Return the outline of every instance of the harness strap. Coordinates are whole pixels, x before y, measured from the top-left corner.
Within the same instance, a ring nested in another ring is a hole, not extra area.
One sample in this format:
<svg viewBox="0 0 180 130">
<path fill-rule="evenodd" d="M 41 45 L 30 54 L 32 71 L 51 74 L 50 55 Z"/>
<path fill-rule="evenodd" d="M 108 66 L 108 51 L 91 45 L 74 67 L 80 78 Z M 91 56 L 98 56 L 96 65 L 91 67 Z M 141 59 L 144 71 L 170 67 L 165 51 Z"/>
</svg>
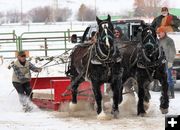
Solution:
<svg viewBox="0 0 180 130">
<path fill-rule="evenodd" d="M 108 54 L 106 55 L 100 50 L 102 49 L 99 49 L 100 48 L 98 43 L 98 47 L 99 52 L 106 58 L 101 58 L 97 53 L 97 47 L 95 46 L 96 57 L 101 61 L 106 61 L 108 58 L 109 60 L 110 52 L 112 50 L 108 49 Z"/>
<path fill-rule="evenodd" d="M 134 66 L 138 59 L 136 55 L 136 58 L 132 64 L 131 63 L 132 55 L 133 57 L 135 50 L 138 48 L 134 48 L 133 52 L 132 52 L 129 60 L 130 68 L 133 66 Z"/>
<path fill-rule="evenodd" d="M 145 69 L 148 75 L 150 82 L 154 81 L 153 80 L 152 76 L 149 71 L 146 65 Z M 153 72 L 154 72 L 154 71 L 153 70 Z"/>
<path fill-rule="evenodd" d="M 90 62 L 92 55 L 92 50 L 94 46 L 94 44 L 93 44 L 90 49 L 90 53 L 88 61 L 87 67 L 85 75 L 85 79 L 87 80 L 87 75 L 90 63 Z"/>
</svg>

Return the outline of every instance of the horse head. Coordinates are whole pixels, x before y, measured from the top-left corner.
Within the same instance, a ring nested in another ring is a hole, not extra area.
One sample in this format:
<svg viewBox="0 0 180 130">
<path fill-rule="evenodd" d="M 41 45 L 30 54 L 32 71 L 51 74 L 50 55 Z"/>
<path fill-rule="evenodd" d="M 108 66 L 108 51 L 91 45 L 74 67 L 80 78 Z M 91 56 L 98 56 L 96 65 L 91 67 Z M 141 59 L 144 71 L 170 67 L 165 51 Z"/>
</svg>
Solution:
<svg viewBox="0 0 180 130">
<path fill-rule="evenodd" d="M 143 53 L 146 57 L 151 59 L 151 58 L 155 56 L 155 54 L 158 54 L 156 53 L 159 49 L 159 47 L 156 33 L 155 29 L 149 26 L 144 26 L 142 32 L 141 36 L 142 38 L 142 45 Z"/>
<path fill-rule="evenodd" d="M 110 15 L 108 15 L 108 18 L 104 20 L 100 20 L 97 16 L 96 19 L 98 25 L 97 40 L 96 48 L 97 52 L 97 55 L 99 55 L 100 59 L 105 61 L 109 59 L 111 54 L 113 53 L 114 47 L 114 43 L 113 45 L 114 39 L 113 29 L 114 30 L 113 24 L 112 24 Z"/>
</svg>

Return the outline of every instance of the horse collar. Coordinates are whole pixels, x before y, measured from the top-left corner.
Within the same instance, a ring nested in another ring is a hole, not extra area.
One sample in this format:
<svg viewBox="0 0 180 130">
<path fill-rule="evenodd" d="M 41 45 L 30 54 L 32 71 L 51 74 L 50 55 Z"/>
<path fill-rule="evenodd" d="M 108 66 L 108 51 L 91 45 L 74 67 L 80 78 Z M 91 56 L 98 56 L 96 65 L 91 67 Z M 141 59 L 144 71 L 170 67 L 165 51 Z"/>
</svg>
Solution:
<svg viewBox="0 0 180 130">
<path fill-rule="evenodd" d="M 151 68 L 160 66 L 162 64 L 166 63 L 166 59 L 164 53 L 163 55 L 163 51 L 160 51 L 161 54 L 160 55 L 156 61 L 149 61 L 144 57 L 142 53 L 143 53 L 141 48 L 139 52 L 138 50 L 138 52 L 137 67 L 140 68 L 144 69 L 147 68 Z"/>
</svg>

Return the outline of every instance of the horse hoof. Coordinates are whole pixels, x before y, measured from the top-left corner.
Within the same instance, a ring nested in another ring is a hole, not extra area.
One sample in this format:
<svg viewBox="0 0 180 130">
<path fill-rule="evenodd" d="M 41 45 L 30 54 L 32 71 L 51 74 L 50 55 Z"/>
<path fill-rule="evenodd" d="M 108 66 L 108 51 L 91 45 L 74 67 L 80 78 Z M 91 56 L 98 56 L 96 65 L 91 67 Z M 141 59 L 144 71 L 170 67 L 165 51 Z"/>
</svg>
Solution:
<svg viewBox="0 0 180 130">
<path fill-rule="evenodd" d="M 145 111 L 139 111 L 137 115 L 143 117 L 147 114 L 146 113 Z"/>
<path fill-rule="evenodd" d="M 75 112 L 77 109 L 77 104 L 70 102 L 69 104 L 69 108 L 71 112 Z"/>
<path fill-rule="evenodd" d="M 97 119 L 100 120 L 111 120 L 111 116 L 108 116 L 108 115 L 104 113 L 104 111 L 101 112 L 101 113 L 97 115 Z"/>
<path fill-rule="evenodd" d="M 142 113 L 138 114 L 139 116 L 143 117 L 147 114 L 145 113 Z"/>
<path fill-rule="evenodd" d="M 144 103 L 144 108 L 146 112 L 149 108 L 149 102 L 144 101 L 143 105 Z"/>
<path fill-rule="evenodd" d="M 167 114 L 168 112 L 168 107 L 167 109 L 161 108 L 160 109 L 162 114 Z"/>
<path fill-rule="evenodd" d="M 118 119 L 119 111 L 113 111 L 112 114 L 115 119 Z"/>
</svg>

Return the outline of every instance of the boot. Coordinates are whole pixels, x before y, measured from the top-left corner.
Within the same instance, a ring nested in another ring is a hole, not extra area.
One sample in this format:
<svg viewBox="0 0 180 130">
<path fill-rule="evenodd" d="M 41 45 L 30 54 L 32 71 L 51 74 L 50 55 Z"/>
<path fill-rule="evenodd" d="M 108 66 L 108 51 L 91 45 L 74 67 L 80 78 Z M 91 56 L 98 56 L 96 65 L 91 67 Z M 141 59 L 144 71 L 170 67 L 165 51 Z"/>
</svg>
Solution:
<svg viewBox="0 0 180 130">
<path fill-rule="evenodd" d="M 172 99 L 174 99 L 175 98 L 174 93 L 174 86 L 171 86 L 170 89 L 170 94 L 169 98 Z"/>
<path fill-rule="evenodd" d="M 32 111 L 33 107 L 28 104 L 24 104 L 23 106 L 23 110 L 24 112 L 28 112 Z"/>
</svg>

